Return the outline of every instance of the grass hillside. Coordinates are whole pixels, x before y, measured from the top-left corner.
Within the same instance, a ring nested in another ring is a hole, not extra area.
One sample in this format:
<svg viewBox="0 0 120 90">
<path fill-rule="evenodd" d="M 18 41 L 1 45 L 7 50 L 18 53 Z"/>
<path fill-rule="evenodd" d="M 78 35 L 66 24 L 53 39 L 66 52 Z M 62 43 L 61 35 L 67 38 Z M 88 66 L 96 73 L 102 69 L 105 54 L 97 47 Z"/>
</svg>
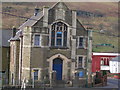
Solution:
<svg viewBox="0 0 120 90">
<path fill-rule="evenodd" d="M 112 2 L 92 2 L 68 3 L 66 2 L 67 5 L 70 9 L 75 10 L 80 10 L 93 13 L 95 14 L 99 14 L 98 13 L 103 15 L 103 17 L 90 17 L 78 16 L 79 19 L 83 25 L 88 27 L 92 27 L 94 31 L 98 31 L 96 32 L 103 31 L 101 32 L 106 34 L 102 34 L 94 32 L 93 33 L 93 51 L 96 52 L 118 52 L 118 18 L 118 3 Z M 10 2 L 12 3 L 3 3 L 2 6 L 2 11 L 4 12 L 13 14 L 18 16 L 31 17 L 34 13 L 34 9 L 36 5 L 40 8 L 44 7 L 42 6 L 47 6 L 51 7 L 51 6 L 56 3 L 52 2 L 47 3 L 43 2 L 35 3 L 27 3 L 23 2 L 19 3 L 18 2 L 14 3 Z M 8 15 L 4 14 L 3 13 L 2 19 L 3 23 L 2 28 L 6 29 L 11 28 L 14 26 L 16 26 L 18 28 L 24 21 L 25 23 L 26 18 L 21 18 Z M 103 43 L 112 44 L 112 46 L 98 46 L 98 47 L 95 45 L 101 44 Z M 112 47 L 113 46 L 115 47 Z"/>
</svg>

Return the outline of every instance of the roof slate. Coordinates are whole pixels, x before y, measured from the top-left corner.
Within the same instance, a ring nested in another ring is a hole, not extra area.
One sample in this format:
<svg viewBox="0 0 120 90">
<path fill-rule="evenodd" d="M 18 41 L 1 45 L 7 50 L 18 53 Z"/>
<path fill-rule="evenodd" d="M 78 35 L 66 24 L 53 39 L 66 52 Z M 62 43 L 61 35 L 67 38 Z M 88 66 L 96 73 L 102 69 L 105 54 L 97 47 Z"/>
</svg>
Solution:
<svg viewBox="0 0 120 90">
<path fill-rule="evenodd" d="M 33 16 L 20 26 L 18 29 L 22 30 L 27 26 L 32 26 L 39 20 L 43 17 L 43 11 L 39 12 L 35 17 L 35 15 Z"/>
<path fill-rule="evenodd" d="M 116 61 L 120 62 L 120 56 L 118 56 L 112 59 L 110 60 L 112 61 Z"/>
<path fill-rule="evenodd" d="M 43 11 L 39 12 L 35 17 L 35 15 L 33 16 L 24 23 L 18 28 L 20 30 L 16 33 L 15 37 L 10 38 L 10 40 L 19 40 L 19 38 L 22 34 L 23 29 L 27 26 L 32 26 L 39 20 L 43 17 Z"/>
</svg>

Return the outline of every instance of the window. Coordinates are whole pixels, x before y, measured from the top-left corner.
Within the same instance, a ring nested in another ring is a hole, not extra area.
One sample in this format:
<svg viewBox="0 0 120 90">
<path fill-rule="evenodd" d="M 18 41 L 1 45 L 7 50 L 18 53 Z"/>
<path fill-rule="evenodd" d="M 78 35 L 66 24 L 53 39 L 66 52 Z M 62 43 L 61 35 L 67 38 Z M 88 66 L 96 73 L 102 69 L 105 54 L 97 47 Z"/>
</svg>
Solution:
<svg viewBox="0 0 120 90">
<path fill-rule="evenodd" d="M 38 80 L 38 71 L 40 70 L 35 69 L 34 72 L 34 80 Z"/>
<path fill-rule="evenodd" d="M 78 68 L 82 68 L 83 64 L 83 57 L 79 57 L 78 60 Z"/>
<path fill-rule="evenodd" d="M 101 65 L 104 65 L 109 66 L 109 58 L 107 57 L 101 57 Z"/>
<path fill-rule="evenodd" d="M 83 37 L 79 37 L 79 47 L 83 47 L 84 43 L 83 45 Z"/>
<path fill-rule="evenodd" d="M 87 60 L 86 56 L 80 55 L 78 55 L 77 60 L 77 68 L 84 68 L 85 70 L 86 64 L 86 60 Z"/>
<path fill-rule="evenodd" d="M 51 27 L 51 46 L 62 47 L 64 46 L 65 48 L 67 45 L 67 27 L 68 29 L 67 25 L 62 22 L 56 22 L 58 23 L 54 23 Z"/>
<path fill-rule="evenodd" d="M 58 46 L 62 46 L 62 32 L 57 32 L 56 41 L 56 45 Z"/>
<path fill-rule="evenodd" d="M 34 40 L 34 45 L 36 46 L 40 46 L 40 35 L 35 35 Z"/>
</svg>

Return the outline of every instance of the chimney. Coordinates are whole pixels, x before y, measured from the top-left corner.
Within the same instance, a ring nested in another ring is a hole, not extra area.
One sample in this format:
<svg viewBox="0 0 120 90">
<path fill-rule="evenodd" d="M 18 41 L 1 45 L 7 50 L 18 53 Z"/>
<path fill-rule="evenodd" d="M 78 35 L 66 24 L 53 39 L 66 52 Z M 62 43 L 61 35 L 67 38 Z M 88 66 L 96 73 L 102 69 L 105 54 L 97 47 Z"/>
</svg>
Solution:
<svg viewBox="0 0 120 90">
<path fill-rule="evenodd" d="M 35 8 L 34 15 L 34 16 L 38 16 L 36 15 L 38 14 L 40 9 L 36 6 Z"/>
<path fill-rule="evenodd" d="M 12 31 L 12 36 L 13 38 L 16 34 L 17 29 L 13 26 Z"/>
</svg>

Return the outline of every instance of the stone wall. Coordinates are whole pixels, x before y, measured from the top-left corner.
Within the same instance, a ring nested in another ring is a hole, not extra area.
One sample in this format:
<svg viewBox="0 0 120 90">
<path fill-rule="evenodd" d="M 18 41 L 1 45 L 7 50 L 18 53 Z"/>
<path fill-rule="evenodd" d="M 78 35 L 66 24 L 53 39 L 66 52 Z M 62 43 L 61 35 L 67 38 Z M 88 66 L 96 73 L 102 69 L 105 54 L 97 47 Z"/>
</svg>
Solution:
<svg viewBox="0 0 120 90">
<path fill-rule="evenodd" d="M 20 42 L 18 41 L 11 41 L 10 44 L 11 47 L 10 52 L 11 52 L 10 59 L 10 84 L 17 85 L 19 82 L 18 83 L 19 79 L 19 54 L 20 46 Z M 12 79 L 12 75 L 13 73 L 13 77 Z M 12 81 L 13 81 L 13 82 L 12 83 Z"/>
</svg>

